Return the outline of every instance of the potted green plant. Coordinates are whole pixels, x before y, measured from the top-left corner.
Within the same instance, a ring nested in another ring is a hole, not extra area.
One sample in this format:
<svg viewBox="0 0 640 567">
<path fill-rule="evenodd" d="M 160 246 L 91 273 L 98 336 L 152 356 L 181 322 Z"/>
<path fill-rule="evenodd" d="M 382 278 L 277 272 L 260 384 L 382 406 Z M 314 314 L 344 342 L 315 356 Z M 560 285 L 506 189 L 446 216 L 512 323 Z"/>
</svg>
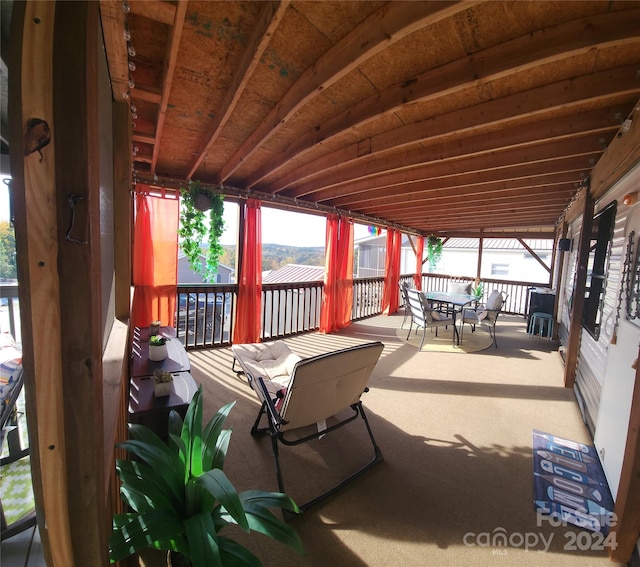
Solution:
<svg viewBox="0 0 640 567">
<path fill-rule="evenodd" d="M 190 181 L 188 186 L 180 189 L 181 199 L 180 224 L 178 232 L 180 239 L 180 245 L 194 271 L 202 275 L 204 280 L 208 282 L 214 282 L 217 271 L 218 261 L 224 250 L 219 242 L 224 230 L 224 222 L 223 218 L 224 210 L 224 196 L 204 187 L 197 181 Z M 206 245 L 206 261 L 204 267 L 201 258 L 203 251 L 203 245 Z"/>
<path fill-rule="evenodd" d="M 442 239 L 431 234 L 427 239 L 427 254 L 429 267 L 430 271 L 434 270 L 442 255 L 443 243 Z"/>
<path fill-rule="evenodd" d="M 482 298 L 484 294 L 484 287 L 482 282 L 478 280 L 475 281 L 475 286 L 471 288 L 471 295 L 475 296 L 475 301 L 480 301 Z"/>
<path fill-rule="evenodd" d="M 158 369 L 153 372 L 154 388 L 154 395 L 157 397 L 162 397 L 169 396 L 171 393 L 173 380 L 173 376 L 170 372 L 160 369 Z"/>
<path fill-rule="evenodd" d="M 167 356 L 167 348 L 166 343 L 168 339 L 160 335 L 151 335 L 149 338 L 149 359 L 153 361 L 160 361 L 164 360 Z"/>
<path fill-rule="evenodd" d="M 280 508 L 298 513 L 299 509 L 293 500 L 284 494 L 254 490 L 238 492 L 222 470 L 232 431 L 223 429 L 224 423 L 235 402 L 226 405 L 202 428 L 202 389 L 201 385 L 189 405 L 184 422 L 174 410 L 169 417 L 170 438 L 166 443 L 144 425 L 129 424 L 131 439 L 119 445 L 134 456 L 136 460 L 117 460 L 116 470 L 121 482 L 121 496 L 130 509 L 128 513 L 115 515 L 109 545 L 111 563 L 119 561 L 147 547 L 166 551 L 172 556 L 171 565 L 177 565 L 176 553 L 184 566 L 207 567 L 214 565 L 261 565 L 260 560 L 247 549 L 231 539 L 219 534 L 224 527 L 235 524 L 248 532 L 258 532 L 290 546 L 299 553 L 303 552 L 301 540 L 293 528 L 271 512 L 269 508 Z"/>
</svg>

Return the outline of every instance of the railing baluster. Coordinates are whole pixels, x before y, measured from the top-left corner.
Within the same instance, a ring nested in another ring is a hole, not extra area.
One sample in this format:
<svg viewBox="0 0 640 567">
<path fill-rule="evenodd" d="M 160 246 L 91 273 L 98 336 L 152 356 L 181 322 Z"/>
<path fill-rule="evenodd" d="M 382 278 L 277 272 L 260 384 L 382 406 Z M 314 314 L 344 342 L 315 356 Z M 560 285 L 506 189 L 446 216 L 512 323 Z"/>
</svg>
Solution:
<svg viewBox="0 0 640 567">
<path fill-rule="evenodd" d="M 235 318 L 237 289 L 236 285 L 215 284 L 211 285 L 178 286 L 176 314 L 176 326 L 179 338 L 187 348 L 205 348 L 213 346 L 225 346 L 231 344 Z M 297 283 L 264 284 L 262 294 L 262 323 L 261 340 L 268 340 L 316 330 L 319 328 L 323 281 Z M 382 313 L 382 300 L 385 278 L 379 277 L 353 279 L 352 321 L 359 320 Z M 527 308 L 528 288 L 545 286 L 540 283 L 487 278 L 482 280 L 485 286 L 485 300 L 493 289 L 503 290 L 509 294 L 505 312 L 524 316 Z M 446 291 L 450 281 L 475 281 L 471 277 L 440 274 L 422 273 L 421 278 L 423 291 Z M 413 287 L 413 275 L 401 275 L 400 280 Z M 200 305 L 203 297 L 204 305 Z"/>
</svg>

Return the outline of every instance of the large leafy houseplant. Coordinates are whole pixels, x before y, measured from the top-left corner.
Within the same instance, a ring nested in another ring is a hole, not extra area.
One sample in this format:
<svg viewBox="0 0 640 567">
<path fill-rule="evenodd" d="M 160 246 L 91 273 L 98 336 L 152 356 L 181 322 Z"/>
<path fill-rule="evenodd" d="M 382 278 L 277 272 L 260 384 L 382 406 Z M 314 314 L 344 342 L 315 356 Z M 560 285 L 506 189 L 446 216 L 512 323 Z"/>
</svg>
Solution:
<svg viewBox="0 0 640 567">
<path fill-rule="evenodd" d="M 129 424 L 131 439 L 119 445 L 135 456 L 137 460 L 117 460 L 116 469 L 121 482 L 121 496 L 131 511 L 114 516 L 110 548 L 110 562 L 116 562 L 147 547 L 181 554 L 183 564 L 199 567 L 261 565 L 260 560 L 242 545 L 218 533 L 226 526 L 236 524 L 248 532 L 252 530 L 273 538 L 290 546 L 302 554 L 302 542 L 293 528 L 271 512 L 268 508 L 279 508 L 299 513 L 297 505 L 286 494 L 252 490 L 238 493 L 222 470 L 232 431 L 222 427 L 235 402 L 224 405 L 202 429 L 202 390 L 200 386 L 189 406 L 184 421 L 172 410 L 169 420 L 169 441 L 163 441 L 150 429 L 141 425 Z"/>
<path fill-rule="evenodd" d="M 181 199 L 180 224 L 178 232 L 180 239 L 180 245 L 194 271 L 202 275 L 205 281 L 214 283 L 219 259 L 224 251 L 219 241 L 224 229 L 223 215 L 224 211 L 224 195 L 216 194 L 205 188 L 197 181 L 190 181 L 188 186 L 180 189 Z M 201 261 L 202 244 L 207 244 L 206 262 L 204 268 Z M 202 205 L 203 200 L 207 205 Z"/>
</svg>

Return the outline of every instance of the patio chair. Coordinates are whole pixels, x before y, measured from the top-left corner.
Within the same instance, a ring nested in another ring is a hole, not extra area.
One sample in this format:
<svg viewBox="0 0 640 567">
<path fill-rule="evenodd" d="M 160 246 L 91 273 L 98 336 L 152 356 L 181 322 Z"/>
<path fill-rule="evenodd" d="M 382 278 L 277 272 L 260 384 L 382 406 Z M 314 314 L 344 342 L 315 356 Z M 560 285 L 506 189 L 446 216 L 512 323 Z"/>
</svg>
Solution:
<svg viewBox="0 0 640 567">
<path fill-rule="evenodd" d="M 6 441 L 8 449 L 8 454 L 0 460 L 0 467 L 5 467 L 29 455 L 29 448 L 22 448 L 18 426 L 18 414 L 16 405 L 23 386 L 23 371 L 21 354 L 10 335 L 4 333 L 0 338 L 0 453 L 2 453 Z M 1 541 L 9 538 L 37 524 L 35 510 L 29 511 L 21 517 L 8 524 L 5 515 L 5 510 L 0 499 L 0 511 Z M 5 486 L 11 486 L 12 475 L 5 470 L 0 473 L 4 478 Z M 3 490 L 2 496 L 15 500 L 15 495 Z M 21 487 L 24 481 L 20 480 L 17 484 Z"/>
<path fill-rule="evenodd" d="M 429 302 L 422 292 L 414 289 L 406 289 L 407 296 L 411 314 L 411 322 L 407 339 L 408 340 L 414 324 L 416 325 L 416 333 L 421 326 L 423 330 L 419 351 L 421 350 L 424 343 L 426 331 L 427 328 L 435 329 L 436 335 L 439 327 L 446 327 L 454 324 L 454 319 L 446 314 L 435 309 Z"/>
<path fill-rule="evenodd" d="M 404 309 L 404 317 L 401 326 L 402 329 L 407 319 L 411 317 L 411 314 L 407 292 L 408 287 L 406 283 L 400 281 L 399 286 L 400 292 L 403 303 Z"/>
<path fill-rule="evenodd" d="M 486 326 L 493 340 L 493 344 L 497 349 L 497 342 L 495 329 L 498 317 L 505 303 L 508 296 L 504 291 L 494 290 L 490 295 L 485 305 L 480 305 L 474 308 L 465 308 L 462 313 L 461 334 L 461 343 L 465 323 L 471 324 L 472 332 L 474 332 L 477 325 Z"/>
<path fill-rule="evenodd" d="M 266 433 L 270 435 L 279 491 L 285 491 L 279 456 L 279 443 L 288 446 L 298 445 L 330 434 L 359 417 L 363 420 L 373 447 L 373 457 L 368 463 L 339 483 L 299 507 L 303 511 L 337 491 L 384 459 L 376 442 L 360 399 L 363 393 L 368 391 L 367 384 L 384 346 L 381 342 L 372 342 L 299 360 L 294 366 L 286 387 L 276 390 L 282 382 L 274 383 L 269 377 L 252 374 L 250 367 L 253 361 L 244 359 L 239 349 L 235 354 L 261 404 L 260 410 L 251 431 L 252 436 Z M 265 413 L 267 418 L 267 426 L 259 427 Z"/>
</svg>

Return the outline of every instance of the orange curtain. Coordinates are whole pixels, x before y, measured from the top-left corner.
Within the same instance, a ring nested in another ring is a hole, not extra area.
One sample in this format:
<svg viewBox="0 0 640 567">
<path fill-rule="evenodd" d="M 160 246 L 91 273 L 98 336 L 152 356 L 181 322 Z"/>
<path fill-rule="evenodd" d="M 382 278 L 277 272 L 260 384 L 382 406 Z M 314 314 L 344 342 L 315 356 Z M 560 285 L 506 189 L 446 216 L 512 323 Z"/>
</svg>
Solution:
<svg viewBox="0 0 640 567">
<path fill-rule="evenodd" d="M 422 290 L 422 270 L 423 264 L 424 242 L 424 236 L 417 236 L 416 259 L 416 272 L 414 275 L 414 281 L 415 289 Z"/>
<path fill-rule="evenodd" d="M 238 344 L 255 343 L 260 342 L 261 328 L 262 261 L 261 224 L 261 216 L 260 201 L 253 199 L 248 199 L 244 207 L 244 218 L 242 239 L 243 245 L 243 251 L 240 278 L 238 282 L 238 292 L 236 318 L 233 339 L 233 343 Z"/>
<path fill-rule="evenodd" d="M 385 275 L 383 291 L 382 309 L 385 315 L 389 315 L 394 313 L 398 310 L 399 300 L 399 278 L 402 232 L 392 229 L 388 229 L 387 234 L 387 240 L 385 270 Z"/>
<path fill-rule="evenodd" d="M 149 196 L 139 192 L 136 196 L 136 202 L 133 251 L 133 274 L 134 294 L 132 306 L 132 321 L 134 326 L 146 327 L 151 321 L 160 320 L 163 325 L 174 326 L 177 288 L 177 253 L 178 241 L 177 234 L 179 219 L 179 200 Z M 137 185 L 137 190 L 144 191 L 146 186 Z"/>
<path fill-rule="evenodd" d="M 338 242 L 338 263 L 339 271 L 336 289 L 337 293 L 336 314 L 336 324 L 339 329 L 344 328 L 350 325 L 353 306 L 353 263 L 354 243 L 353 224 L 350 219 L 342 217 L 340 220 Z"/>
<path fill-rule="evenodd" d="M 352 312 L 353 294 L 353 226 L 352 220 L 334 215 L 327 215 L 326 227 L 325 271 L 320 323 L 320 332 L 328 333 L 337 331 L 350 325 Z"/>
</svg>

